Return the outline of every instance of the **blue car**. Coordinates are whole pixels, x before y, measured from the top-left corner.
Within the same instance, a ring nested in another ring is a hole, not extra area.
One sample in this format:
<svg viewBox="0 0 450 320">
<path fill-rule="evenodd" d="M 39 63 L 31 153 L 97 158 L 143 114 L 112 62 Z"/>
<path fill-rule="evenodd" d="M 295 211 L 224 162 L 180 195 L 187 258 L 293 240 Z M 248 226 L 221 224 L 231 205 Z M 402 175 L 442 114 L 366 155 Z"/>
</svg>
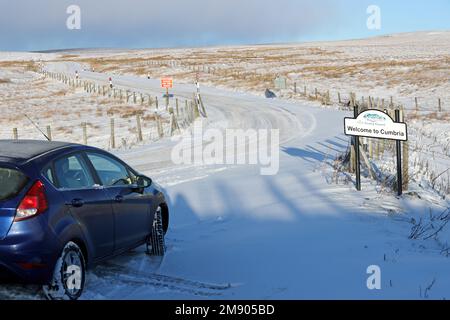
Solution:
<svg viewBox="0 0 450 320">
<path fill-rule="evenodd" d="M 0 277 L 10 282 L 11 280 L 42 285 L 45 295 L 50 299 L 76 300 L 80 297 L 84 289 L 86 269 L 95 264 L 145 244 L 149 255 L 163 256 L 165 251 L 164 237 L 169 225 L 169 211 L 164 195 L 159 186 L 149 178 L 138 173 L 125 163 L 108 152 L 92 147 L 69 143 L 25 140 L 0 140 Z"/>
</svg>

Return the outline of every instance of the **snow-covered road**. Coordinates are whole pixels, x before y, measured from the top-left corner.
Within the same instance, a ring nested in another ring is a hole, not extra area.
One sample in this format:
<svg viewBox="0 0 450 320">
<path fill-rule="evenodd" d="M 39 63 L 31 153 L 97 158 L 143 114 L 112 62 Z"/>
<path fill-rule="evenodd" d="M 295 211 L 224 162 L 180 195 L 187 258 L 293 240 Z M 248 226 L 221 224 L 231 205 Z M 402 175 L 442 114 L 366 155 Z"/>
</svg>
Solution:
<svg viewBox="0 0 450 320">
<path fill-rule="evenodd" d="M 364 192 L 354 192 L 353 183 L 333 182 L 331 164 L 335 155 L 346 149 L 349 139 L 342 134 L 345 112 L 311 107 L 304 104 L 275 100 L 213 88 L 202 88 L 202 93 L 209 116 L 208 122 L 211 127 L 220 122 L 228 128 L 280 129 L 280 171 L 275 176 L 261 176 L 258 166 L 176 166 L 170 160 L 170 152 L 175 142 L 167 139 L 150 145 L 116 152 L 122 158 L 163 185 L 168 195 L 171 212 L 171 227 L 167 236 L 168 252 L 160 266 L 144 254 L 142 248 L 97 267 L 89 273 L 85 299 L 194 299 L 201 298 L 224 299 L 273 299 L 424 298 L 424 290 L 436 278 L 435 284 L 427 293 L 430 297 L 439 299 L 450 296 L 449 259 L 437 253 L 433 243 L 412 242 L 408 237 L 411 227 L 407 213 L 427 210 L 427 203 L 418 200 L 400 199 L 385 193 L 377 193 L 369 181 L 363 181 Z M 162 95 L 159 81 L 136 77 L 111 75 L 115 85 L 152 94 Z M 379 265 L 382 273 L 382 290 L 368 290 L 366 269 L 371 265 Z M 79 65 L 54 63 L 48 66 L 48 70 L 70 73 L 80 69 Z M 174 94 L 190 98 L 194 89 L 193 85 L 175 83 Z M 81 78 L 107 83 L 109 75 L 80 71 Z M 36 293 L 30 288 L 30 298 Z"/>
</svg>

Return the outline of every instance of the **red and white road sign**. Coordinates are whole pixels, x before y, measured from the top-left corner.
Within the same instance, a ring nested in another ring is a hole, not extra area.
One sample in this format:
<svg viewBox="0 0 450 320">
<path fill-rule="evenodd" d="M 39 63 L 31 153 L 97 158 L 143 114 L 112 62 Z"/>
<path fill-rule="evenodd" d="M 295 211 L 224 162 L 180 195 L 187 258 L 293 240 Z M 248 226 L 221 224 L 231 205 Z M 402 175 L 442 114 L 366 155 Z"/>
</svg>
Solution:
<svg viewBox="0 0 450 320">
<path fill-rule="evenodd" d="M 161 78 L 161 87 L 166 89 L 170 89 L 173 88 L 173 79 L 171 78 L 165 77 L 167 78 Z"/>
</svg>

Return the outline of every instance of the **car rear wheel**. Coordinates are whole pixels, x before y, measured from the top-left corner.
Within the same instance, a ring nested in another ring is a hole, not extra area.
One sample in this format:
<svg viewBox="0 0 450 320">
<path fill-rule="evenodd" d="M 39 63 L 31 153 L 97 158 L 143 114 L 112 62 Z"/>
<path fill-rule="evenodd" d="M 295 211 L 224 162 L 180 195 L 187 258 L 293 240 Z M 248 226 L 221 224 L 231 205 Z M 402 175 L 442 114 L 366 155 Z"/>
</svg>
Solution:
<svg viewBox="0 0 450 320">
<path fill-rule="evenodd" d="M 150 236 L 147 242 L 147 254 L 154 256 L 164 256 L 165 252 L 165 235 L 163 219 L 162 208 L 161 206 L 158 206 L 157 210 L 156 210 L 151 232 Z"/>
<path fill-rule="evenodd" d="M 43 290 L 46 297 L 50 300 L 77 300 L 81 295 L 83 291 L 85 282 L 85 260 L 82 252 L 78 245 L 73 242 L 68 242 L 64 248 L 60 257 L 56 263 L 52 280 L 49 284 L 43 286 Z"/>
</svg>

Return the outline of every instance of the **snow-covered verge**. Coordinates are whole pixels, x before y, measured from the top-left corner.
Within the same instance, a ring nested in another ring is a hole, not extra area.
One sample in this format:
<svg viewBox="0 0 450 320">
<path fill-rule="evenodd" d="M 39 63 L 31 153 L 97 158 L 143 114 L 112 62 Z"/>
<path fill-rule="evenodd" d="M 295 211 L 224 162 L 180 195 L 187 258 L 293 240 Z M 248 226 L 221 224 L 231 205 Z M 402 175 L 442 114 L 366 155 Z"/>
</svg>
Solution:
<svg viewBox="0 0 450 320">
<path fill-rule="evenodd" d="M 115 151 L 118 156 L 162 184 L 168 195 L 171 214 L 171 227 L 167 237 L 168 251 L 162 263 L 149 259 L 141 247 L 127 255 L 98 266 L 89 272 L 85 299 L 315 299 L 396 299 L 448 299 L 450 295 L 449 251 L 450 237 L 447 213 L 450 202 L 431 189 L 413 183 L 411 192 L 399 198 L 390 190 L 367 178 L 363 178 L 363 192 L 354 192 L 354 177 L 340 170 L 335 157 L 347 150 L 349 139 L 343 135 L 343 118 L 351 114 L 333 107 L 317 108 L 317 103 L 283 99 L 268 100 L 256 95 L 211 87 L 201 87 L 209 117 L 207 126 L 217 128 L 280 128 L 280 172 L 274 176 L 261 176 L 258 166 L 196 165 L 175 166 L 169 157 L 176 141 L 165 139 L 152 143 Z M 117 85 L 161 94 L 158 81 L 130 75 L 114 75 Z M 6 298 L 40 298 L 36 287 L 0 286 L 0 296 Z M 366 267 L 377 264 L 381 269 L 382 290 L 368 290 Z M 177 83 L 173 94 L 190 97 L 194 89 L 193 85 Z M 54 71 L 73 73 L 77 65 L 51 63 L 46 67 Z M 111 74 L 81 72 L 83 78 L 95 81 L 105 81 Z M 417 144 L 429 143 L 420 138 Z M 441 122 L 444 131 L 447 124 Z"/>
<path fill-rule="evenodd" d="M 53 140 L 60 140 L 83 143 L 84 139 L 83 127 L 86 126 L 86 138 L 89 144 L 106 149 L 111 149 L 111 133 L 110 120 L 114 118 L 116 147 L 125 148 L 142 143 L 138 142 L 138 133 L 136 116 L 140 116 L 140 121 L 143 139 L 146 143 L 159 139 L 155 115 L 155 107 L 149 108 L 147 104 L 143 105 L 140 101 L 131 99 L 127 102 L 111 97 L 111 93 L 103 94 L 90 94 L 85 92 L 82 87 L 74 87 L 45 77 L 37 72 L 39 68 L 39 64 L 32 61 L 16 61 L 0 62 L 0 95 L 1 99 L 0 110 L 2 114 L 0 121 L 0 139 L 9 139 L 13 137 L 15 128 L 20 139 L 40 139 L 44 137 L 36 127 L 36 125 L 46 134 L 50 133 Z M 167 111 L 163 107 L 157 111 L 162 122 L 163 132 L 167 135 L 169 123 Z"/>
</svg>

